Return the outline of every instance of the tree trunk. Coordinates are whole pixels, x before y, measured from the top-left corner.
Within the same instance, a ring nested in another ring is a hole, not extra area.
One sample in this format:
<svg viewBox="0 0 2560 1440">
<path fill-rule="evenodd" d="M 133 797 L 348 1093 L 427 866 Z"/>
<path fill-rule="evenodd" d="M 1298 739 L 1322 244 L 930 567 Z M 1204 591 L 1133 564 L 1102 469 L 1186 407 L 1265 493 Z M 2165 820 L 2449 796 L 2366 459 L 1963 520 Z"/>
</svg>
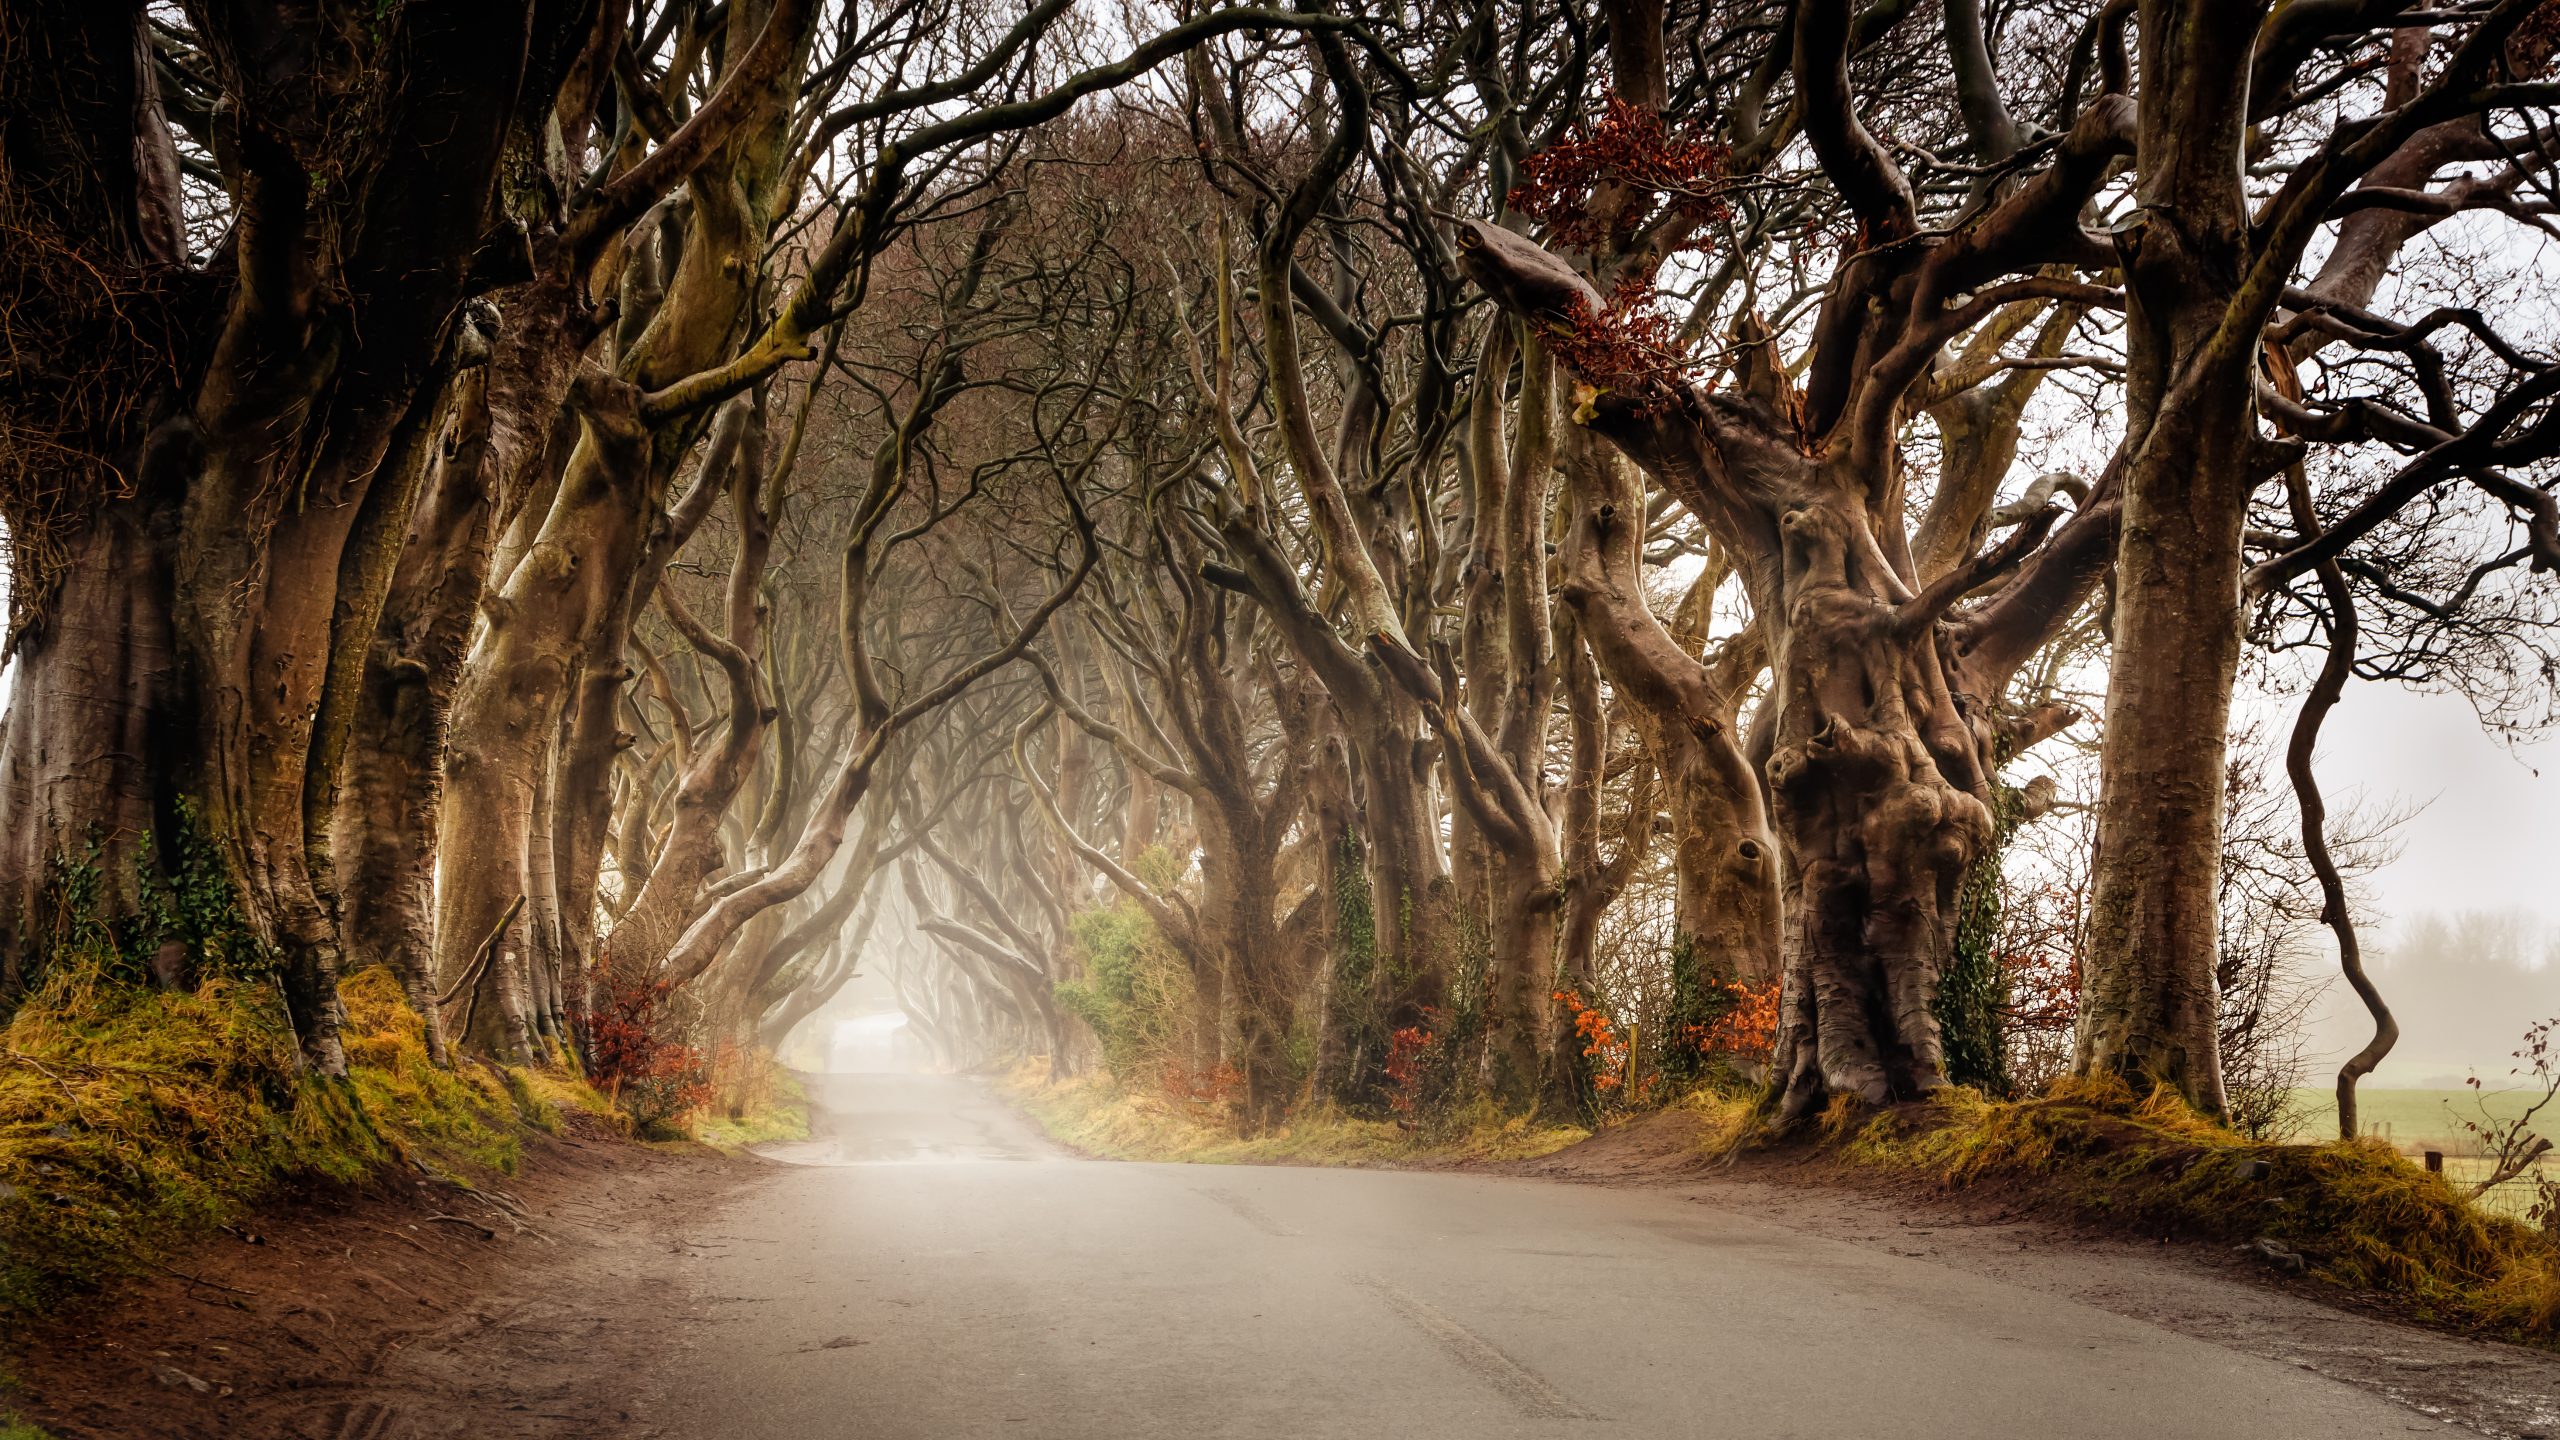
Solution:
<svg viewBox="0 0 2560 1440">
<path fill-rule="evenodd" d="M 1446 978 L 1450 965 L 1446 919 L 1448 882 L 1440 862 L 1438 841 L 1427 821 L 1429 807 L 1422 763 L 1419 716 L 1399 695 L 1387 701 L 1374 724 L 1354 728 L 1346 714 L 1345 733 L 1360 779 L 1358 821 L 1368 879 L 1378 961 L 1373 1004 L 1389 1030 L 1426 1023 L 1427 1013 L 1444 1007 Z"/>
<path fill-rule="evenodd" d="M 2256 426 L 2257 322 L 2238 301 L 2251 243 L 2249 201 L 2242 182 L 2256 4 L 2193 12 L 2170 0 L 2143 3 L 2136 165 L 2143 222 L 2116 237 L 2127 277 L 2127 441 L 2090 933 L 2075 1069 L 2173 1086 L 2210 1116 L 2227 1112 L 2216 1031 L 2217 889 L 2220 865 L 2229 710 L 2241 637 L 2243 537 L 2251 489 L 2280 463 L 2261 448 Z"/>
<path fill-rule="evenodd" d="M 174 821 L 184 723 L 169 616 L 166 512 L 147 494 L 103 510 L 71 544 L 44 623 L 20 633 L 0 751 L 0 1013 L 42 979 L 45 961 L 67 919 L 109 919 L 134 912 L 139 865 L 158 865 L 137 849 L 145 836 L 168 836 Z M 50 890 L 65 865 L 94 868 L 97 915 L 59 916 Z"/>
<path fill-rule="evenodd" d="M 1479 1074 L 1487 1094 L 1515 1108 L 1536 1102 L 1545 1079 L 1549 1018 L 1555 1007 L 1550 997 L 1557 963 L 1558 919 L 1562 896 L 1555 876 L 1538 858 L 1502 854 L 1495 865 L 1496 909 L 1489 919 L 1491 940 L 1485 1002 L 1485 1045 Z"/>
<path fill-rule="evenodd" d="M 1644 495 L 1636 470 L 1581 427 L 1572 427 L 1563 442 L 1564 469 L 1571 489 L 1572 517 L 1566 538 L 1561 599 L 1572 609 L 1601 671 L 1636 722 L 1659 770 L 1671 817 L 1675 878 L 1675 946 L 1685 940 L 1695 962 L 1711 975 L 1762 985 L 1779 979 L 1779 866 L 1759 778 L 1742 749 L 1733 696 L 1652 614 L 1641 585 Z"/>
<path fill-rule="evenodd" d="M 538 538 L 489 602 L 485 636 L 469 660 L 455 700 L 437 854 L 437 936 L 439 981 L 450 991 L 480 965 L 518 973 L 481 975 L 468 1043 L 474 1050 L 528 1060 L 535 1057 L 527 948 L 521 943 L 483 947 L 505 912 L 533 895 L 537 827 L 534 808 L 563 726 L 563 713 L 581 657 L 580 635 L 627 581 L 628 562 L 616 566 L 614 556 L 636 555 L 645 521 L 638 491 L 649 473 L 647 437 L 635 418 L 636 395 L 628 386 L 584 376 L 575 387 L 584 425 L 582 439 Z"/>
<path fill-rule="evenodd" d="M 1237 1062 L 1243 1078 L 1242 1117 L 1248 1133 L 1274 1128 L 1283 1118 L 1295 1092 L 1288 1056 L 1288 1040 L 1295 1023 L 1298 977 L 1276 927 L 1278 892 L 1271 846 L 1246 837 L 1231 865 L 1223 897 L 1203 896 L 1221 914 L 1222 943 L 1237 1021 Z"/>
<path fill-rule="evenodd" d="M 2239 458 L 2192 430 L 2183 445 L 2155 430 L 2165 445 L 2130 466 L 2119 552 L 2088 953 L 2078 1044 L 2080 1069 L 2173 1086 L 2210 1114 L 2224 1107 L 2216 1022 L 2217 896 L 2225 802 L 2228 719 L 2241 636 L 2239 589 L 2247 488 L 2231 481 Z"/>
<path fill-rule="evenodd" d="M 457 384 L 448 430 L 410 527 L 366 666 L 338 816 L 342 942 L 351 968 L 388 964 L 427 1023 L 430 1052 L 441 1061 L 445 1040 L 435 1012 L 433 874 L 446 718 L 481 595 L 495 527 L 484 365 L 465 372 Z"/>
<path fill-rule="evenodd" d="M 1893 583 L 1858 552 L 1875 553 L 1862 506 L 1835 500 L 1789 510 L 1783 521 L 1786 581 L 1777 607 L 1778 705 L 1776 744 L 1767 768 L 1788 869 L 1787 971 L 1774 1066 L 1787 1081 L 1787 1118 L 1801 1118 L 1829 1093 L 1849 1093 L 1876 1105 L 1945 1084 L 1935 1004 L 1938 975 L 1952 947 L 1957 895 L 1967 869 L 1991 837 L 1990 809 L 1976 793 L 1988 783 L 1961 727 L 1951 724 L 1932 634 L 1895 635 Z M 1940 767 L 1951 757 L 1966 784 L 1958 785 Z M 1922 726 L 1942 742 L 1935 754 Z"/>
</svg>

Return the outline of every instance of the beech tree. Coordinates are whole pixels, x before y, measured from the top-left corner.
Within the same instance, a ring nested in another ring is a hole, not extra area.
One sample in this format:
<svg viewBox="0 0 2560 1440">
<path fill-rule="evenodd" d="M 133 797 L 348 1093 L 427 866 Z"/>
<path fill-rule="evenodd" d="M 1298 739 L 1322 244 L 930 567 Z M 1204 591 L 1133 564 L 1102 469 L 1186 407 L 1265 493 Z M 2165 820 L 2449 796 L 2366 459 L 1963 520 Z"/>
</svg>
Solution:
<svg viewBox="0 0 2560 1440">
<path fill-rule="evenodd" d="M 2140 67 L 2124 64 L 2121 9 L 2094 28 L 2109 84 L 2129 89 L 2135 140 L 2135 207 L 2113 236 L 2128 295 L 2128 431 L 2089 977 L 2078 1065 L 2167 1081 L 2211 1113 L 2224 1106 L 2213 1036 L 2213 872 L 2219 849 L 2223 756 L 2245 585 L 2260 588 L 2315 569 L 2404 506 L 2448 483 L 2481 488 L 2523 533 L 2500 565 L 2560 565 L 2560 512 L 2548 490 L 2517 480 L 2507 468 L 2548 458 L 2559 433 L 2547 404 L 2560 382 L 2475 315 L 2438 312 L 2399 322 L 2365 309 L 2405 247 L 2434 222 L 2472 208 L 2495 209 L 2550 153 L 2539 129 L 2502 137 L 2501 116 L 2560 97 L 2540 76 L 2560 39 L 2546 7 L 2515 0 L 2462 16 L 2403 21 L 2394 7 L 2139 6 Z M 2318 442 L 2387 444 L 2411 457 L 2343 523 L 2296 535 L 2253 568 L 2245 551 L 2250 498 Z M 2297 404 L 2293 368 L 2332 349 L 2407 355 L 2426 418 L 2341 376 Z M 2468 335 L 2504 370 L 2463 397 L 2441 381 L 2438 335 Z M 2312 242 L 2335 224 L 2329 255 L 2312 263 Z M 2251 179 L 2254 146 L 2265 146 L 2266 179 Z"/>
<path fill-rule="evenodd" d="M 502 274 L 520 234 L 501 199 L 512 186 L 577 188 L 546 132 L 578 136 L 613 55 L 586 5 L 317 4 L 268 10 L 63 3 L 14 6 L 0 25 L 0 87 L 9 94 L 0 195 L 7 309 L 6 511 L 11 537 L 13 690 L 0 755 L 0 944 L 14 979 L 76 920 L 132 916 L 143 879 L 193 867 L 227 887 L 242 948 L 274 957 L 307 1061 L 339 1070 L 331 821 L 368 651 L 436 443 L 465 300 Z M 55 877 L 62 864 L 95 866 L 104 916 L 66 916 Z M 185 172 L 221 186 L 202 249 L 192 243 L 181 188 Z M 173 983 L 204 936 L 139 935 Z M 173 121 L 190 141 L 183 171 Z"/>
<path fill-rule="evenodd" d="M 1848 73 L 1855 28 L 1846 6 L 1799 6 L 1781 33 L 1804 138 L 1861 230 L 1825 288 L 1798 385 L 1775 337 L 1742 318 L 1727 393 L 1703 393 L 1645 331 L 1640 299 L 1607 297 L 1575 267 L 1510 230 L 1462 220 L 1458 239 L 1466 269 L 1504 308 L 1542 328 L 1577 379 L 1576 422 L 1622 449 L 1706 524 L 1748 590 L 1774 673 L 1755 737 L 1785 863 L 1785 1006 L 1777 1054 L 1787 1118 L 1808 1113 L 1836 1090 L 1877 1103 L 1945 1083 L 1934 992 L 1954 935 L 1956 889 L 1991 836 L 1992 779 L 2000 762 L 2069 721 L 2066 713 L 2001 714 L 1998 699 L 2015 671 L 2072 612 L 2096 580 L 2113 511 L 2097 501 L 2070 517 L 2051 509 L 2022 518 L 1996 543 L 1924 577 L 1904 528 L 1899 430 L 1907 407 L 1948 346 L 2013 306 L 2112 304 L 2104 289 L 2048 272 L 2089 256 L 2078 218 L 2121 149 L 2120 107 L 2095 106 L 1999 193 L 1924 227 L 1912 184 L 1855 113 Z M 1646 235 L 1657 256 L 1675 250 L 1704 220 L 1683 196 L 1701 177 L 1667 177 L 1602 162 L 1596 181 L 1621 191 L 1603 228 Z M 1731 141 L 1723 173 L 1777 148 L 1747 108 L 1718 117 Z M 1607 121 L 1661 146 L 1660 118 L 1623 93 Z M 1626 30 L 1627 67 L 1641 71 L 1662 48 Z M 1972 143 L 2007 161 L 1986 118 L 1968 115 Z M 1998 596 L 1959 612 L 1958 601 L 2004 578 Z"/>
<path fill-rule="evenodd" d="M 1310 1096 L 1373 1112 L 1441 1091 L 1578 1116 L 1639 1067 L 1621 1020 L 1697 1061 L 1727 1003 L 1777 1015 L 1769 1051 L 1725 1056 L 1792 1125 L 1844 1096 L 1884 1105 L 1962 1083 L 2002 1087 L 2000 935 L 2012 897 L 2076 960 L 2074 1063 L 2230 1116 L 2231 915 L 2216 912 L 2234 849 L 2229 721 L 2245 639 L 2306 693 L 2287 758 L 2302 869 L 2377 1032 L 2340 1078 L 2343 1122 L 2393 1023 L 2361 966 L 2346 844 L 2313 769 L 2321 726 L 2355 677 L 2463 689 L 2494 728 L 2546 720 L 2559 548 L 2560 380 L 2522 244 L 2554 235 L 2557 11 L 2545 0 L 2477 4 L 1676 0 L 1103 12 L 1065 0 L 860 7 L 820 0 L 556 0 L 462 17 L 412 2 L 383 6 L 19 5 L 0 22 L 0 513 L 11 531 L 11 697 L 0 760 L 0 1004 L 78 951 L 160 984 L 273 972 L 311 1066 L 336 1070 L 336 977 L 391 966 L 445 1053 L 568 1064 L 594 1014 L 665 1009 L 697 1040 L 778 1040 L 869 974 L 951 1062 L 1036 1050 L 1063 1076 L 1098 1054 L 1079 917 L 1116 902 L 1189 1006 L 1164 1067 L 1262 1129 Z M 2086 925 L 2037 903 L 2011 840 L 2063 798 L 2033 750 L 2069 730 L 2097 770 Z"/>
</svg>

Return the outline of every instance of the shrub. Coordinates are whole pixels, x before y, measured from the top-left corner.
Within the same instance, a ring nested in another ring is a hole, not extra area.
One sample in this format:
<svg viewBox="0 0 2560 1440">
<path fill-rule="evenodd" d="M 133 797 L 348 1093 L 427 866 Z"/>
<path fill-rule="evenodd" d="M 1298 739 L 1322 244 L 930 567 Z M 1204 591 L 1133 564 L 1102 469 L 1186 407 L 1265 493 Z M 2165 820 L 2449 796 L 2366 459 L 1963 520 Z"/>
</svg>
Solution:
<svg viewBox="0 0 2560 1440">
<path fill-rule="evenodd" d="M 700 1020 L 666 980 L 625 973 L 608 962 L 595 970 L 596 1003 L 588 1019 L 586 1063 L 589 1076 L 647 1138 L 677 1138 L 685 1119 L 712 1101 L 712 1060 L 693 1042 Z"/>
<path fill-rule="evenodd" d="M 1590 1103 L 1622 1088 L 1632 1053 L 1629 1038 L 1618 1029 L 1615 1020 L 1604 1006 L 1585 1002 L 1576 990 L 1558 989 L 1550 997 L 1571 1016 L 1582 1062 L 1577 1070 L 1594 1094 L 1585 1098 Z"/>
<path fill-rule="evenodd" d="M 1705 1056 L 1756 1066 L 1766 1065 L 1772 1054 L 1778 1025 L 1781 985 L 1774 981 L 1756 986 L 1737 980 L 1718 981 L 1724 1002 L 1716 1018 L 1690 1038 Z"/>
<path fill-rule="evenodd" d="M 1438 1019 L 1438 1011 L 1424 1010 L 1425 1025 L 1400 1028 L 1392 1033 L 1384 1068 L 1389 1087 L 1389 1105 L 1400 1116 L 1414 1116 L 1425 1108 L 1425 1088 L 1433 1074 L 1444 1067 L 1441 1038 L 1429 1025 Z"/>
<path fill-rule="evenodd" d="M 1158 1082 L 1169 1069 L 1188 1069 L 1187 1048 L 1194 994 L 1188 971 L 1137 903 L 1125 899 L 1079 912 L 1069 922 L 1074 955 L 1082 977 L 1056 986 L 1058 1003 L 1092 1030 L 1099 1044 L 1105 1069 L 1122 1085 Z"/>
</svg>

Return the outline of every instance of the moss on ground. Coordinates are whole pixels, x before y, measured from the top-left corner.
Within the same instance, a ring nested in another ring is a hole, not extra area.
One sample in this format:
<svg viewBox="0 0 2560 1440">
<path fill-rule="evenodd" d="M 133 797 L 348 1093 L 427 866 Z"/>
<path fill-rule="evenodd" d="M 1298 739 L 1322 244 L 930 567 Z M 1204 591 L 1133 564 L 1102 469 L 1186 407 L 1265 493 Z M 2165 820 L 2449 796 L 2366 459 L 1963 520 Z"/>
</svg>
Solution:
<svg viewBox="0 0 2560 1440">
<path fill-rule="evenodd" d="M 2346 1288 L 2390 1296 L 2423 1319 L 2550 1345 L 2560 1344 L 2560 1238 L 2474 1204 L 2451 1184 L 2373 1139 L 2292 1145 L 2251 1141 L 2198 1116 L 2169 1090 L 2144 1098 L 2111 1081 L 2065 1081 L 2041 1098 L 1997 1103 L 1960 1088 L 1929 1102 L 1875 1113 L 1839 1104 L 1821 1120 L 1822 1143 L 1850 1163 L 1924 1173 L 1952 1186 L 2006 1185 L 2031 1189 L 2082 1215 L 2109 1219 L 2130 1229 L 2252 1242 L 2265 1239 L 2301 1256 L 2308 1273 Z"/>
<path fill-rule="evenodd" d="M 302 1072 L 279 997 L 272 986 L 251 979 L 215 978 L 186 993 L 149 988 L 66 967 L 55 972 L 0 1031 L 0 1316 L 29 1312 L 113 1278 L 148 1270 L 188 1235 L 227 1222 L 262 1194 L 293 1181 L 357 1182 L 394 1160 L 468 1172 L 513 1172 L 527 1132 L 560 1128 L 562 1107 L 605 1108 L 593 1091 L 559 1076 L 487 1066 L 440 1069 L 429 1061 L 424 1026 L 387 970 L 369 970 L 345 981 L 347 1078 L 331 1079 Z"/>
<path fill-rule="evenodd" d="M 42 1429 L 11 1414 L 0 1413 L 0 1440 L 53 1440 L 50 1434 Z"/>
<path fill-rule="evenodd" d="M 1383 1165 L 1421 1161 L 1496 1161 L 1538 1158 L 1588 1138 L 1588 1130 L 1503 1115 L 1485 1101 L 1434 1124 L 1410 1128 L 1391 1122 L 1361 1119 L 1325 1107 L 1300 1113 L 1283 1126 L 1262 1135 L 1242 1137 L 1213 1109 L 1123 1088 L 1102 1075 L 1050 1084 L 1044 1059 L 1026 1064 L 999 1080 L 999 1087 L 1056 1139 L 1083 1151 L 1116 1159 L 1221 1164 Z"/>
</svg>

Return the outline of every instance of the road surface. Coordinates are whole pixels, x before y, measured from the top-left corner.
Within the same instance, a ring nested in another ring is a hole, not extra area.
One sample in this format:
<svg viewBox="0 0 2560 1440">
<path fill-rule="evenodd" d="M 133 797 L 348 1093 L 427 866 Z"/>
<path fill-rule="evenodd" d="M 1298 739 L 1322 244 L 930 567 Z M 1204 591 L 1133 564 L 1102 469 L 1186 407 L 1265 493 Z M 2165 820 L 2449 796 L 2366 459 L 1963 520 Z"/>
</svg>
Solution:
<svg viewBox="0 0 2560 1440">
<path fill-rule="evenodd" d="M 1539 1437 L 1895 1437 L 2294 1440 L 2445 1431 L 2446 1425 L 2345 1384 L 2041 1292 L 1818 1237 L 1664 1193 L 1468 1174 L 1110 1163 L 1072 1158 L 968 1079 L 864 1075 L 821 1081 L 820 1139 L 785 1151 L 791 1167 L 682 1240 L 699 1337 L 658 1375 L 645 1416 L 668 1434 L 742 1440 L 953 1440 L 957 1437 L 1356 1437 L 1361 1440 Z"/>
</svg>

